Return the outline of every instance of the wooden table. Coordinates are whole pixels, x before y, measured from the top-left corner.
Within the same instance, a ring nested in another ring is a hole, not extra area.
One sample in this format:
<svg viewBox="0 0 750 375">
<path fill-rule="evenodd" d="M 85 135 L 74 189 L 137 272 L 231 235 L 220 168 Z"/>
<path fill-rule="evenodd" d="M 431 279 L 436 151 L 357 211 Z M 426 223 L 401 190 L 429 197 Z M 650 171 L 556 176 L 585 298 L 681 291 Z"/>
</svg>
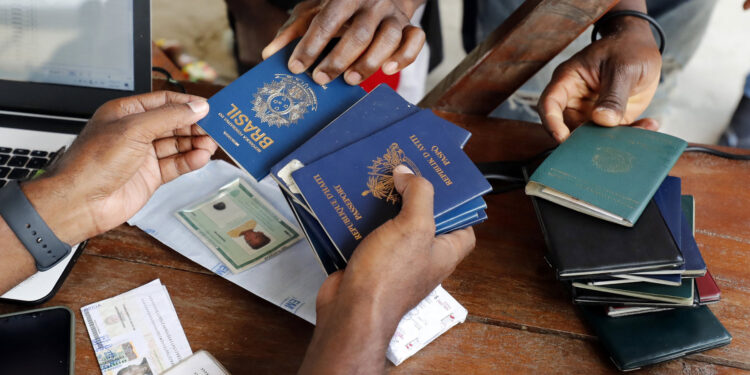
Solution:
<svg viewBox="0 0 750 375">
<path fill-rule="evenodd" d="M 543 259 L 544 243 L 529 199 L 520 190 L 487 197 L 489 220 L 476 228 L 478 246 L 442 285 L 470 311 L 466 322 L 452 329 L 397 368 L 388 364 L 389 373 L 434 373 L 494 374 L 501 373 L 617 373 L 589 330 L 582 324 L 568 295 Z M 65 305 L 76 311 L 76 366 L 78 374 L 99 374 L 94 352 L 79 310 L 81 306 L 119 294 L 158 278 L 166 285 L 192 348 L 208 350 L 234 374 L 279 374 L 295 372 L 303 357 L 313 326 L 191 262 L 136 228 L 123 225 L 91 240 L 57 295 L 43 306 Z M 696 238 L 704 257 L 722 292 L 722 301 L 710 307 L 735 338 L 728 346 L 648 368 L 648 373 L 732 373 L 750 370 L 750 234 L 750 162 L 731 161 L 701 154 L 688 153 L 682 156 L 671 174 L 682 177 L 683 193 L 694 195 L 696 200 Z M 437 112 L 442 116 L 472 131 L 474 135 L 465 148 L 476 162 L 527 158 L 552 145 L 552 141 L 538 125 Z M 207 96 L 218 90 L 219 86 L 186 84 L 189 92 Z M 24 310 L 28 307 L 0 304 L 0 313 Z M 155 80 L 155 88 L 165 87 L 165 81 Z"/>
</svg>

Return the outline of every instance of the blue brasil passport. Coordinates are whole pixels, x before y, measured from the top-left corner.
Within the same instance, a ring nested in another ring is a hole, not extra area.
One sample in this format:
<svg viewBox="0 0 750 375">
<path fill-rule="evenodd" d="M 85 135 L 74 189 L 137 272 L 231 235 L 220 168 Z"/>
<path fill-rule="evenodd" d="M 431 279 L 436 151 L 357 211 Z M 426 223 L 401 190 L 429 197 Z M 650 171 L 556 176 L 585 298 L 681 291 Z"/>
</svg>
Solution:
<svg viewBox="0 0 750 375">
<path fill-rule="evenodd" d="M 316 84 L 307 73 L 293 74 L 288 71 L 287 61 L 297 43 L 293 43 L 275 54 L 243 75 L 209 99 L 210 113 L 198 123 L 227 153 L 238 165 L 259 180 L 267 175 L 271 167 L 366 94 L 359 86 L 349 86 L 340 77 L 323 86 Z"/>
<path fill-rule="evenodd" d="M 438 216 L 491 190 L 490 185 L 453 138 L 447 137 L 455 125 L 434 115 L 431 111 L 421 111 L 385 129 L 322 158 L 291 174 L 305 200 L 328 235 L 345 259 L 349 259 L 358 242 L 377 227 L 393 217 L 399 212 L 401 199 L 393 184 L 392 169 L 404 163 L 413 171 L 431 182 L 435 190 L 434 203 L 434 216 Z"/>
</svg>

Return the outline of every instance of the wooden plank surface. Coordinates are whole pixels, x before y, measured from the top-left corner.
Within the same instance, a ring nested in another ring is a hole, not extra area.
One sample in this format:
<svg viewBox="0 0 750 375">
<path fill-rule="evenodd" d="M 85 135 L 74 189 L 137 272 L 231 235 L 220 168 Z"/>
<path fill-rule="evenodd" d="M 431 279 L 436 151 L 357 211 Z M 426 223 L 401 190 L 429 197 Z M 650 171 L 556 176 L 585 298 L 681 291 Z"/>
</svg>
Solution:
<svg viewBox="0 0 750 375">
<path fill-rule="evenodd" d="M 421 107 L 467 114 L 488 114 L 507 98 L 600 17 L 619 1 L 616 0 L 527 0 L 500 26 L 483 41 L 420 102 Z"/>
</svg>

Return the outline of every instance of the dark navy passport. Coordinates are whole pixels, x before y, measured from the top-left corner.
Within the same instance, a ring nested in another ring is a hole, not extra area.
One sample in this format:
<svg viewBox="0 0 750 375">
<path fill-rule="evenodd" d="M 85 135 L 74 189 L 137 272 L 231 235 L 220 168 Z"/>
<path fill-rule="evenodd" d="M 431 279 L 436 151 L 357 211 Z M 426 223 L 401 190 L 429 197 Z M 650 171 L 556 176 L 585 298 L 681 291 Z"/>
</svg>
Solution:
<svg viewBox="0 0 750 375">
<path fill-rule="evenodd" d="M 349 86 L 341 77 L 323 86 L 316 84 L 307 73 L 291 74 L 287 67 L 287 60 L 297 43 L 293 43 L 267 59 L 220 91 L 209 99 L 210 113 L 198 123 L 227 153 L 236 163 L 258 180 L 266 176 L 272 166 L 313 135 L 366 94 L 359 86 Z"/>
<path fill-rule="evenodd" d="M 303 208 L 300 204 L 293 200 L 289 194 L 282 190 L 283 194 L 305 234 L 305 236 L 324 272 L 328 275 L 345 268 L 346 262 L 340 255 L 333 244 L 327 236 L 325 232 L 315 218 Z"/>
<path fill-rule="evenodd" d="M 285 157 L 271 168 L 271 176 L 299 202 L 304 203 L 297 187 L 291 177 L 291 173 L 333 152 L 349 145 L 381 130 L 419 111 L 419 108 L 409 103 L 387 85 L 381 84 L 361 99 L 295 150 Z M 460 127 L 448 128 L 453 133 L 445 135 L 454 140 L 462 147 L 470 139 L 471 133 Z"/>
<path fill-rule="evenodd" d="M 682 254 L 685 263 L 678 269 L 683 277 L 687 277 L 691 278 L 703 276 L 706 271 L 706 266 L 694 237 L 691 222 L 687 219 L 687 215 L 692 215 L 692 212 L 686 212 L 682 204 L 681 187 L 681 179 L 677 177 L 668 176 L 664 181 L 654 197 L 655 202 L 659 208 L 666 223 L 674 237 Z"/>
<path fill-rule="evenodd" d="M 361 239 L 377 227 L 393 217 L 399 212 L 401 200 L 393 185 L 392 169 L 400 164 L 405 164 L 417 174 L 429 180 L 434 188 L 434 217 L 442 214 L 491 190 L 491 186 L 453 138 L 445 135 L 452 134 L 457 126 L 436 116 L 430 111 L 421 111 L 385 129 L 322 158 L 294 172 L 292 176 L 308 205 L 345 259 L 349 259 L 354 249 Z"/>
</svg>

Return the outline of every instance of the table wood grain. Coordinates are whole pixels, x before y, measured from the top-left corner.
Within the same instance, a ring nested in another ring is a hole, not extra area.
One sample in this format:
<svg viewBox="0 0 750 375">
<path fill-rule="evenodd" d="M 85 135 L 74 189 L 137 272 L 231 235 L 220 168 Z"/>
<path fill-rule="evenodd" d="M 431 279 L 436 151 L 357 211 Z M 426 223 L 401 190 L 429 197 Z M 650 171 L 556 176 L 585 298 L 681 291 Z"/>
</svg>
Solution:
<svg viewBox="0 0 750 375">
<path fill-rule="evenodd" d="M 530 201 L 521 191 L 487 196 L 489 220 L 476 227 L 478 246 L 442 285 L 470 311 L 466 322 L 450 330 L 400 366 L 387 365 L 388 372 L 396 374 L 617 373 L 592 334 L 579 318 L 567 292 L 555 279 L 552 271 L 543 259 L 544 243 Z M 75 311 L 76 319 L 76 368 L 78 374 L 97 374 L 99 369 L 80 311 L 80 307 L 127 291 L 158 278 L 166 285 L 192 348 L 208 350 L 234 374 L 282 374 L 295 372 L 303 357 L 313 326 L 202 268 L 135 228 L 124 225 L 92 239 L 57 295 L 42 306 L 66 305 Z M 694 373 L 731 374 L 750 370 L 750 213 L 750 163 L 725 160 L 704 154 L 686 153 L 680 159 L 671 174 L 683 178 L 683 192 L 696 198 L 696 238 L 704 257 L 722 292 L 722 300 L 710 308 L 734 336 L 731 345 L 644 369 L 643 373 L 676 374 Z M 472 131 L 474 135 L 465 148 L 475 162 L 524 159 L 552 146 L 553 142 L 537 124 L 437 112 L 441 116 Z M 219 86 L 187 85 L 188 91 L 207 96 L 218 90 Z M 25 310 L 29 307 L 0 303 L 0 313 Z M 154 87 L 160 87 L 165 82 L 155 80 Z"/>
</svg>

